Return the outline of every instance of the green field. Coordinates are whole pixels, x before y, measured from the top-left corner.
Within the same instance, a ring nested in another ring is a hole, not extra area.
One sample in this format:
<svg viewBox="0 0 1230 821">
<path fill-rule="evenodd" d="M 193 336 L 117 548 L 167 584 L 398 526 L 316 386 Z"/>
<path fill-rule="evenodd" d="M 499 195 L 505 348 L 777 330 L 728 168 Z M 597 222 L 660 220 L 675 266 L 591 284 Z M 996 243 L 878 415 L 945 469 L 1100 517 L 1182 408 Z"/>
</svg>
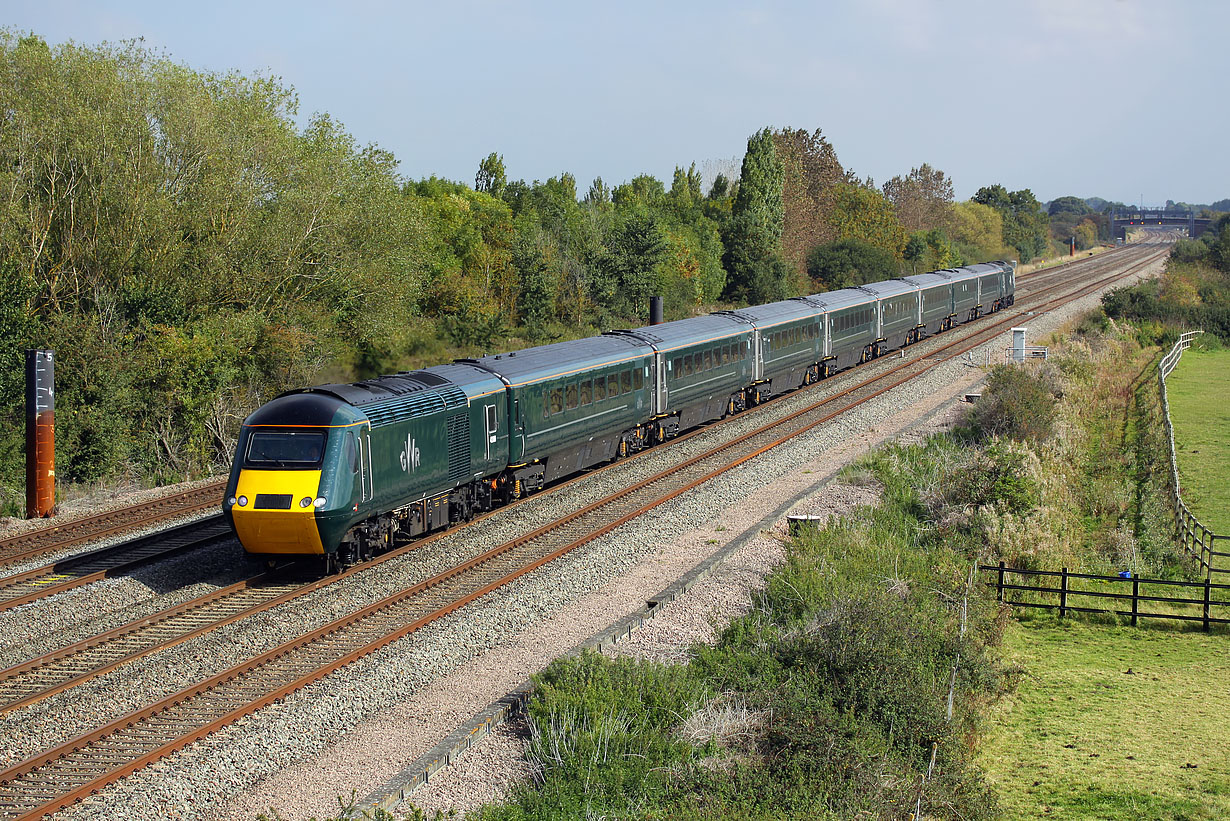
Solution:
<svg viewBox="0 0 1230 821">
<path fill-rule="evenodd" d="M 1192 349 L 1184 353 L 1180 362 L 1166 381 L 1175 433 L 1176 449 L 1184 498 L 1190 508 L 1205 525 L 1220 534 L 1230 535 L 1230 401 L 1230 350 L 1204 351 Z"/>
<path fill-rule="evenodd" d="M 999 796 L 1005 818 L 1094 819 L 1209 819 L 1230 817 L 1230 692 L 1230 656 L 1224 635 L 1073 623 L 1057 626 L 1053 619 L 1011 624 L 1004 639 L 1007 660 L 1024 668 L 1018 687 L 992 710 L 980 758 Z"/>
</svg>

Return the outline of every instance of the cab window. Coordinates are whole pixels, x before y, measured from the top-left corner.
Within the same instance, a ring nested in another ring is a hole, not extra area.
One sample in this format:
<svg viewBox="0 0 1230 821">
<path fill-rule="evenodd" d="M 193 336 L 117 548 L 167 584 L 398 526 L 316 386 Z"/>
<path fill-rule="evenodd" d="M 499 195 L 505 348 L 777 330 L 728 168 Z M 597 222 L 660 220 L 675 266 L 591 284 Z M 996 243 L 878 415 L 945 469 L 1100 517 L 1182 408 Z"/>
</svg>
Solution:
<svg viewBox="0 0 1230 821">
<path fill-rule="evenodd" d="M 317 466 L 321 463 L 324 447 L 325 433 L 317 431 L 289 431 L 283 432 L 259 431 L 251 434 L 245 458 L 245 465 L 256 467 L 306 468 Z"/>
</svg>

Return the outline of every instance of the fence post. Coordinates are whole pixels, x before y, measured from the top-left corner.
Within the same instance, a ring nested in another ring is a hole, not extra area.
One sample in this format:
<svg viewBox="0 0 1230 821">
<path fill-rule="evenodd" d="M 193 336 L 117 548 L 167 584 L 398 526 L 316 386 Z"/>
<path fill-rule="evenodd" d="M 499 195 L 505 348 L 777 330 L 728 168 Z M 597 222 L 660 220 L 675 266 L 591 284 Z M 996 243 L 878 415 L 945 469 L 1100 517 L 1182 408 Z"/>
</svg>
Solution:
<svg viewBox="0 0 1230 821">
<path fill-rule="evenodd" d="M 1137 626 L 1139 592 L 1139 578 L 1133 575 L 1132 596 L 1132 605 L 1131 626 Z"/>
<path fill-rule="evenodd" d="M 1210 628 L 1210 594 L 1211 586 L 1210 581 L 1207 577 L 1204 583 L 1203 618 L 1203 631 L 1208 632 Z"/>
<path fill-rule="evenodd" d="M 1060 618 L 1063 619 L 1066 615 L 1066 604 L 1068 584 L 1068 569 L 1063 566 L 1061 573 L 1060 608 Z"/>
<path fill-rule="evenodd" d="M 1005 562 L 1001 560 L 998 566 L 997 597 L 1000 602 L 1004 602 L 1004 595 L 1003 591 L 1005 572 Z"/>
</svg>

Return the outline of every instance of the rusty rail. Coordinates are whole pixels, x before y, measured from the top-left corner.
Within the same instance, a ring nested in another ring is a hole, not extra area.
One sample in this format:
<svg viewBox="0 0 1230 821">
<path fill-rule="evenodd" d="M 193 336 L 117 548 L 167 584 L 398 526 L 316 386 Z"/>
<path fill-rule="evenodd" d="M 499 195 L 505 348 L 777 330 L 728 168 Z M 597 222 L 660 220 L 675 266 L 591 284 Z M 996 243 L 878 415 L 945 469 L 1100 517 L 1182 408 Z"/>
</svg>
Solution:
<svg viewBox="0 0 1230 821">
<path fill-rule="evenodd" d="M 211 509 L 220 509 L 225 480 L 219 480 L 209 484 L 122 508 L 64 521 L 5 538 L 0 539 L 0 564 L 12 564 L 54 551 L 80 545 L 180 516 L 189 515 Z"/>
</svg>

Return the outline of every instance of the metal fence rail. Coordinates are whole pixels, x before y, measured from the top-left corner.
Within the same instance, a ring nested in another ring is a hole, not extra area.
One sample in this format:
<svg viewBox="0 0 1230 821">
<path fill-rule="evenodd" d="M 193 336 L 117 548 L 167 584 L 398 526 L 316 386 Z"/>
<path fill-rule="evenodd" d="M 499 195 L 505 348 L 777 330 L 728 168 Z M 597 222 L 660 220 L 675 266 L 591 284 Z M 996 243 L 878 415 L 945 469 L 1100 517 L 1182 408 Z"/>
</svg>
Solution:
<svg viewBox="0 0 1230 821">
<path fill-rule="evenodd" d="M 1230 568 L 1214 566 L 1214 559 L 1230 558 L 1230 552 L 1217 550 L 1218 545 L 1230 542 L 1230 536 L 1215 533 L 1198 520 L 1182 499 L 1178 469 L 1174 435 L 1167 394 L 1166 378 L 1178 363 L 1183 352 L 1190 347 L 1195 337 L 1204 331 L 1190 331 L 1180 335 L 1179 339 L 1158 365 L 1159 389 L 1168 441 L 1171 472 L 1171 492 L 1176 534 L 1186 550 L 1198 560 L 1208 579 L 1215 573 L 1230 573 Z"/>
</svg>

